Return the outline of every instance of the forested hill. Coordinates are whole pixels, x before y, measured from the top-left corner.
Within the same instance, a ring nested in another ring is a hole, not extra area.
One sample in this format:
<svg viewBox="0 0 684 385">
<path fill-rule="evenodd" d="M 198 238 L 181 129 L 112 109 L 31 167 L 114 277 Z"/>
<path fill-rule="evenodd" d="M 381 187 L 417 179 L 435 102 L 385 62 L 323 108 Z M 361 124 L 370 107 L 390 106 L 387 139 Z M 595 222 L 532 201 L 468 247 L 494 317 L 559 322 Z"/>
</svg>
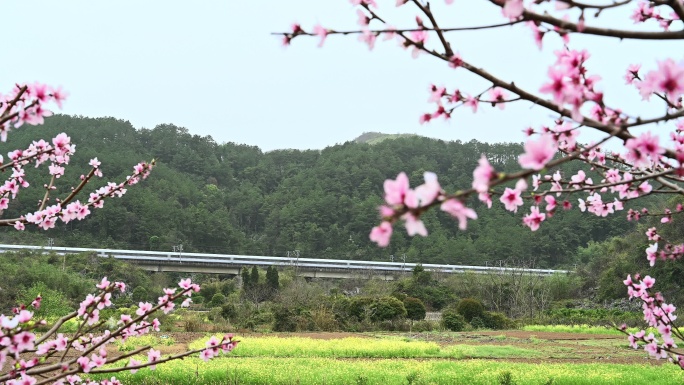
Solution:
<svg viewBox="0 0 684 385">
<path fill-rule="evenodd" d="M 396 231 L 389 249 L 380 249 L 369 242 L 368 233 L 378 222 L 377 208 L 381 203 L 383 181 L 405 170 L 414 185 L 421 183 L 423 171 L 436 171 L 443 186 L 449 191 L 470 187 L 473 167 L 484 152 L 499 171 L 511 171 L 517 168 L 517 157 L 523 150 L 520 144 L 499 144 L 448 142 L 414 136 L 367 143 L 349 142 L 319 150 L 281 150 L 264 153 L 256 147 L 231 143 L 218 144 L 210 137 L 191 135 L 186 129 L 170 125 L 160 125 L 152 129 L 135 130 L 129 122 L 108 118 L 88 118 L 59 115 L 47 119 L 45 126 L 21 128 L 10 133 L 8 142 L 0 146 L 1 153 L 26 145 L 34 138 L 49 138 L 60 132 L 67 132 L 78 148 L 65 177 L 58 179 L 63 189 L 87 171 L 87 160 L 97 156 L 102 162 L 103 180 L 122 179 L 138 161 L 156 159 L 158 166 L 144 183 L 130 188 L 124 199 L 110 200 L 85 221 L 75 221 L 46 232 L 35 230 L 20 233 L 10 228 L 2 229 L 3 242 L 44 244 L 48 237 L 54 238 L 56 245 L 70 246 L 168 250 L 181 242 L 186 251 L 282 256 L 289 250 L 300 250 L 302 257 L 389 260 L 390 255 L 406 255 L 409 262 L 478 264 L 509 259 L 535 259 L 543 266 L 570 266 L 578 246 L 624 233 L 632 228 L 623 215 L 600 218 L 573 211 L 559 213 L 534 233 L 522 227 L 520 215 L 509 214 L 496 201 L 491 211 L 472 201 L 480 218 L 470 223 L 467 231 L 459 231 L 455 222 L 443 213 L 429 212 L 424 219 L 432 236 L 409 238 L 401 228 Z M 27 213 L 34 207 L 44 190 L 34 188 L 21 192 L 20 204 L 5 211 L 5 216 Z M 40 186 L 48 180 L 42 167 L 42 179 L 30 179 L 34 186 Z M 98 185 L 91 185 L 85 190 L 92 191 Z M 87 191 L 80 199 L 87 200 Z"/>
</svg>

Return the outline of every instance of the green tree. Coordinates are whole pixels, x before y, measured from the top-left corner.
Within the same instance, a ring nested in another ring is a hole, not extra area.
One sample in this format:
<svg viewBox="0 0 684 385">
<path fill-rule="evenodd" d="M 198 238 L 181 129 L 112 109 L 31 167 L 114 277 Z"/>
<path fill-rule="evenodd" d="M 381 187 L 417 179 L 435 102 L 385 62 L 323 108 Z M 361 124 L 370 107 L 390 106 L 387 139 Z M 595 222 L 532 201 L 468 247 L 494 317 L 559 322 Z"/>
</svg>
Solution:
<svg viewBox="0 0 684 385">
<path fill-rule="evenodd" d="M 254 287 L 259 285 L 259 271 L 256 265 L 252 267 L 250 277 L 250 286 Z"/>
<path fill-rule="evenodd" d="M 267 269 L 266 274 L 266 280 L 268 287 L 274 291 L 278 291 L 280 286 L 279 281 L 279 274 L 277 269 L 273 266 L 269 266 Z"/>
<path fill-rule="evenodd" d="M 251 287 L 252 285 L 250 273 L 247 267 L 243 267 L 241 271 L 242 284 L 244 289 Z"/>
<path fill-rule="evenodd" d="M 426 310 L 425 306 L 421 300 L 417 298 L 410 297 L 406 297 L 403 301 L 403 303 L 407 313 L 407 318 L 414 320 L 421 320 L 425 319 L 426 314 Z"/>
<path fill-rule="evenodd" d="M 140 302 L 146 302 L 148 297 L 148 292 L 146 288 L 142 286 L 137 286 L 132 292 L 131 296 L 131 300 L 137 305 Z"/>
<path fill-rule="evenodd" d="M 391 321 L 400 319 L 406 317 L 407 313 L 403 303 L 394 297 L 385 296 L 385 297 L 376 298 L 372 305 L 371 321 Z"/>
</svg>

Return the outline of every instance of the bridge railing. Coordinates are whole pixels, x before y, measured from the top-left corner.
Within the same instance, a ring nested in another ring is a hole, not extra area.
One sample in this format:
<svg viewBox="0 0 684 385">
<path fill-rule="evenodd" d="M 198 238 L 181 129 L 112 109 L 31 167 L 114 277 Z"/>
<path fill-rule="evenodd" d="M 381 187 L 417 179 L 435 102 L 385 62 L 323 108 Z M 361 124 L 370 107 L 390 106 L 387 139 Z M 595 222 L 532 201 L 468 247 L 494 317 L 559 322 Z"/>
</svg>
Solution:
<svg viewBox="0 0 684 385">
<path fill-rule="evenodd" d="M 367 271 L 388 272 L 410 272 L 416 267 L 416 263 L 324 259 L 241 255 L 167 252 L 151 251 L 61 247 L 50 247 L 15 245 L 0 245 L 0 252 L 26 250 L 61 254 L 72 254 L 88 252 L 93 252 L 102 257 L 110 257 L 142 264 L 151 264 L 166 265 L 177 264 L 229 266 L 289 266 L 306 269 Z M 572 272 L 567 270 L 538 269 L 507 267 L 496 267 L 461 265 L 426 264 L 421 265 L 427 271 L 447 273 L 461 273 L 465 272 L 484 273 L 519 273 L 537 275 L 567 274 Z"/>
</svg>

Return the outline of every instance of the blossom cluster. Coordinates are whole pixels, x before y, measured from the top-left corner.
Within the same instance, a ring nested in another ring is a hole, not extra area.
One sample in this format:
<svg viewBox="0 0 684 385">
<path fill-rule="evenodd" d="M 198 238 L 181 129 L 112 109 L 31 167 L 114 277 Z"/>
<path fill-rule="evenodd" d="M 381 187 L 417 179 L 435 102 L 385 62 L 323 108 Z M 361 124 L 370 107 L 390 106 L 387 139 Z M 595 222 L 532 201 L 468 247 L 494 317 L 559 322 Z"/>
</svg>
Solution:
<svg viewBox="0 0 684 385">
<path fill-rule="evenodd" d="M 553 216 L 558 206 L 566 210 L 573 208 L 571 194 L 578 208 L 598 216 L 605 216 L 624 210 L 624 202 L 657 192 L 651 181 L 662 176 L 684 176 L 681 165 L 684 158 L 683 119 L 675 120 L 676 130 L 669 136 L 674 149 L 671 153 L 661 144 L 658 136 L 649 131 L 636 136 L 622 136 L 629 125 L 641 124 L 641 120 L 606 104 L 603 91 L 596 88 L 601 76 L 590 74 L 586 64 L 591 55 L 587 51 L 566 48 L 555 52 L 556 60 L 548 69 L 548 80 L 538 91 L 552 98 L 550 107 L 564 115 L 551 126 L 525 130 L 529 138 L 519 159 L 522 172 L 510 175 L 497 172 L 483 155 L 473 173 L 472 190 L 450 195 L 441 190 L 434 174 L 426 174 L 425 184 L 414 190 L 410 189 L 405 175 L 401 174 L 394 180 L 385 181 L 385 205 L 379 209 L 383 222 L 371 231 L 371 240 L 382 246 L 387 246 L 396 220 L 403 220 L 409 235 L 427 235 L 427 230 L 419 217 L 423 212 L 438 203 L 449 202 L 441 207 L 459 219 L 459 228 L 467 227 L 467 219 L 476 219 L 476 214 L 464 204 L 469 194 L 474 193 L 490 208 L 495 194 L 507 210 L 517 212 L 527 198 L 532 203 L 522 222 L 532 230 L 537 230 L 543 221 Z M 429 101 L 437 106 L 434 112 L 422 114 L 419 119 L 422 124 L 440 117 L 449 120 L 457 107 L 466 106 L 477 112 L 480 104 L 490 104 L 504 110 L 506 103 L 530 98 L 511 84 L 495 83 L 480 94 L 470 94 L 459 89 L 448 90 L 446 86 L 431 85 Z M 641 65 L 629 65 L 626 81 L 635 86 L 645 100 L 653 94 L 664 100 L 669 108 L 681 117 L 681 102 L 684 86 L 684 64 L 669 59 L 658 63 L 658 69 L 639 75 Z M 436 32 L 444 40 L 428 9 L 418 6 L 434 22 L 431 29 L 416 15 L 417 30 L 399 30 L 388 26 L 386 30 L 375 30 L 374 34 L 399 35 L 404 48 L 411 47 L 418 51 L 429 51 L 425 44 L 430 33 Z M 504 16 L 512 20 L 522 20 L 529 16 L 526 11 L 532 4 L 524 5 L 522 0 L 499 1 Z M 591 170 L 580 170 L 574 175 L 563 176 L 560 171 L 543 174 L 538 172 L 577 158 L 589 165 Z M 363 31 L 368 31 L 368 24 L 373 18 L 385 23 L 377 14 L 377 3 L 352 2 L 362 8 L 357 10 Z M 599 143 L 579 144 L 580 129 L 588 123 L 601 129 L 609 135 Z M 442 58 L 453 68 L 463 67 L 477 74 L 458 53 L 450 53 L 450 48 L 445 46 L 447 51 Z M 624 138 L 624 152 L 606 152 L 601 149 L 603 142 L 615 136 Z M 308 34 L 298 24 L 289 37 Z M 572 8 L 573 2 L 558 2 L 558 10 Z M 325 37 L 338 31 L 317 26 L 317 31 L 325 31 Z M 567 31 L 556 25 L 555 30 L 566 39 Z M 428 195 L 416 197 L 415 191 L 430 191 Z M 580 17 L 581 26 L 576 32 L 583 32 L 585 20 Z M 515 182 L 513 186 L 498 188 L 509 182 Z M 397 1 L 397 6 L 405 5 L 406 1 Z M 544 24 L 534 19 L 535 26 Z M 631 210 L 628 218 L 636 217 Z"/>
<path fill-rule="evenodd" d="M 651 291 L 655 283 L 655 279 L 649 276 L 642 277 L 637 273 L 633 279 L 630 274 L 623 282 L 627 286 L 629 299 L 641 299 L 644 319 L 649 326 L 656 329 L 659 335 L 657 338 L 652 332 L 647 334 L 643 329 L 636 333 L 627 333 L 625 324 L 619 329 L 626 333 L 631 347 L 635 349 L 642 347 L 652 357 L 658 359 L 668 359 L 684 369 L 684 355 L 676 350 L 677 346 L 673 337 L 675 336 L 681 339 L 682 335 L 673 323 L 678 317 L 673 313 L 677 310 L 674 305 L 667 303 L 659 291 L 652 295 Z"/>
<path fill-rule="evenodd" d="M 389 243 L 393 231 L 392 223 L 398 219 L 404 220 L 408 235 L 417 235 L 427 236 L 427 230 L 423 222 L 419 215 L 432 205 L 441 202 L 440 209 L 450 214 L 459 221 L 459 228 L 466 229 L 467 219 L 476 219 L 477 215 L 473 210 L 465 206 L 462 201 L 446 196 L 437 179 L 436 174 L 427 171 L 424 175 L 425 183 L 413 189 L 410 188 L 409 180 L 406 174 L 402 172 L 397 176 L 396 180 L 385 180 L 384 187 L 386 204 L 380 207 L 380 213 L 384 220 L 380 225 L 373 228 L 370 235 L 370 239 L 382 247 L 386 247 Z"/>
<path fill-rule="evenodd" d="M 29 188 L 30 184 L 26 179 L 25 166 L 32 164 L 38 167 L 49 162 L 48 170 L 51 180 L 49 184 L 43 186 L 46 190 L 45 198 L 39 202 L 39 209 L 16 218 L 0 219 L 0 225 L 11 226 L 18 230 L 24 230 L 27 223 L 45 230 L 54 228 L 59 219 L 65 223 L 75 220 L 81 220 L 91 213 L 91 208 L 102 208 L 106 198 L 124 196 L 127 187 L 135 184 L 149 175 L 154 163 L 141 162 L 135 166 L 131 175 L 127 176 L 125 181 L 117 183 L 111 182 L 91 193 L 87 203 L 83 203 L 79 200 L 74 200 L 76 196 L 94 176 L 102 177 L 101 162 L 96 158 L 91 159 L 89 163 L 91 170 L 87 175 L 81 175 L 79 184 L 73 187 L 65 198 L 54 197 L 54 204 L 48 205 L 51 192 L 56 189 L 54 182 L 65 175 L 66 168 L 75 152 L 76 147 L 66 133 L 60 133 L 49 142 L 41 139 L 34 141 L 25 149 L 17 149 L 9 152 L 6 164 L 0 155 L 0 171 L 11 168 L 12 173 L 0 187 L 0 213 L 8 208 L 11 200 L 16 199 L 21 189 Z M 46 107 L 46 103 L 53 102 L 60 108 L 67 95 L 61 88 L 54 88 L 40 83 L 15 85 L 9 94 L 0 96 L 0 139 L 6 141 L 8 132 L 13 128 L 18 128 L 25 124 L 35 125 L 42 124 L 45 117 L 53 115 Z"/>
<path fill-rule="evenodd" d="M 109 282 L 105 276 L 97 286 L 98 292 L 87 296 L 76 311 L 62 318 L 46 333 L 39 335 L 34 332 L 37 327 L 47 327 L 45 320 L 34 320 L 34 313 L 23 305 L 13 310 L 15 315 L 0 315 L 0 382 L 12 385 L 47 383 L 62 384 L 98 384 L 80 376 L 85 373 L 105 373 L 129 370 L 134 373 L 141 368 L 155 369 L 157 364 L 195 354 L 205 360 L 217 357 L 220 351 L 227 353 L 233 350 L 239 341 L 229 334 L 220 339 L 212 338 L 205 348 L 165 357 L 158 351 L 147 346 L 117 357 L 109 357 L 105 346 L 117 340 L 125 341 L 128 337 L 144 335 L 152 331 L 159 331 L 160 323 L 157 318 L 150 321 L 150 316 L 160 309 L 166 314 L 174 309 L 176 301 L 185 298 L 180 306 L 189 306 L 192 294 L 200 290 L 199 285 L 192 283 L 190 279 L 182 279 L 178 285 L 180 290 L 168 287 L 156 305 L 140 302 L 135 314 L 122 314 L 115 330 L 106 330 L 98 335 L 96 331 L 105 323 L 98 318 L 100 310 L 111 307 L 113 296 L 126 292 L 126 285 L 121 282 Z M 71 337 L 59 332 L 61 326 L 70 319 L 79 319 L 78 332 Z M 31 304 L 31 308 L 39 310 L 42 298 L 38 297 Z M 147 361 L 139 361 L 134 357 L 147 351 Z M 113 377 L 100 384 L 119 384 L 118 380 Z M 116 364 L 112 368 L 102 368 L 107 364 Z"/>
<path fill-rule="evenodd" d="M 4 143 L 7 139 L 7 135 L 12 128 L 18 128 L 25 124 L 32 125 L 38 125 L 43 124 L 44 118 L 52 115 L 52 112 L 45 108 L 46 103 L 53 102 L 61 109 L 62 103 L 68 95 L 60 87 L 56 88 L 40 83 L 34 83 L 32 84 L 17 84 L 8 94 L 4 95 L 0 94 L 0 140 Z"/>
</svg>

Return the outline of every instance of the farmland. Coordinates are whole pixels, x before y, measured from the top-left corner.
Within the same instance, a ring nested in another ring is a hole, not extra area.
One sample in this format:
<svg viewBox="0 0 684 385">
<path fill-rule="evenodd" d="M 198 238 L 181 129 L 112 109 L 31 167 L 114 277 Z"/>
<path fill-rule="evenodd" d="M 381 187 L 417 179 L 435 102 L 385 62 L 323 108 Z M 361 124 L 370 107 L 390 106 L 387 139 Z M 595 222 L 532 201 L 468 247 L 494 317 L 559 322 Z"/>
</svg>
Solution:
<svg viewBox="0 0 684 385">
<path fill-rule="evenodd" d="M 644 352 L 628 349 L 624 337 L 608 334 L 518 330 L 514 331 L 483 331 L 463 333 L 397 333 L 375 334 L 345 333 L 247 334 L 239 336 L 241 343 L 233 353 L 206 363 L 198 358 L 172 362 L 151 371 L 146 369 L 134 374 L 122 373 L 120 377 L 130 384 L 432 384 L 668 384 L 682 382 L 682 372 L 672 365 L 646 358 Z M 173 353 L 184 349 L 202 346 L 209 336 L 198 333 L 177 333 L 160 337 L 158 346 L 164 353 Z M 113 346 L 114 350 L 125 351 L 127 346 Z M 127 343 L 134 346 L 137 341 L 131 340 Z"/>
</svg>

